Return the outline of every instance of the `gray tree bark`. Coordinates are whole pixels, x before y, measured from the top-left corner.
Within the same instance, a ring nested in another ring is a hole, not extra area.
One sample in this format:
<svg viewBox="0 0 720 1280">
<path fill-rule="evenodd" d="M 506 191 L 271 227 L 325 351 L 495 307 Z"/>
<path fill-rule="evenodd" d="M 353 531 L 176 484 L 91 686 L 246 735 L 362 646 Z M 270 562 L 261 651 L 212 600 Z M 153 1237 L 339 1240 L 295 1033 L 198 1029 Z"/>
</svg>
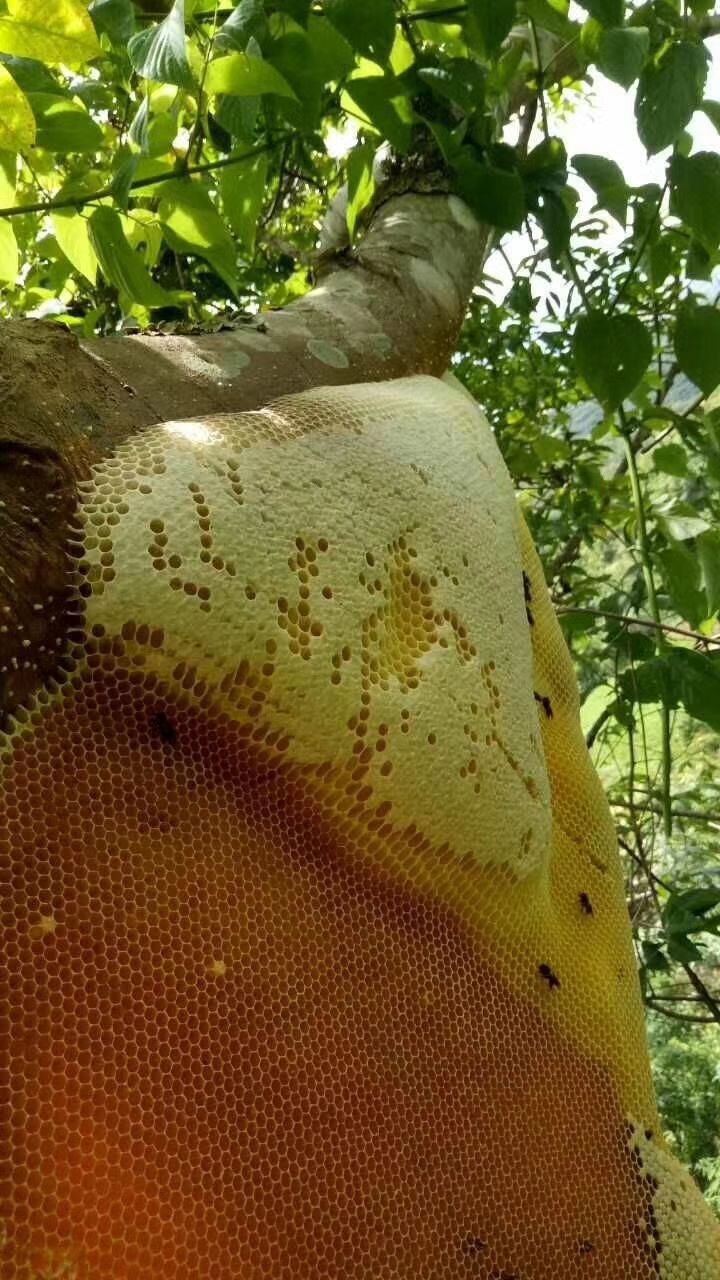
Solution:
<svg viewBox="0 0 720 1280">
<path fill-rule="evenodd" d="M 465 205 L 453 195 L 408 193 L 381 203 L 358 247 L 329 255 L 316 288 L 285 310 L 264 313 L 233 331 L 195 335 L 117 337 L 81 342 L 57 325 L 33 321 L 11 321 L 0 328 L 0 715 L 14 710 L 40 684 L 50 678 L 73 624 L 68 555 L 77 485 L 93 465 L 130 434 L 156 422 L 255 409 L 280 396 L 320 385 L 391 379 L 414 373 L 442 375 L 452 355 L 482 259 L 487 236 Z"/>
</svg>

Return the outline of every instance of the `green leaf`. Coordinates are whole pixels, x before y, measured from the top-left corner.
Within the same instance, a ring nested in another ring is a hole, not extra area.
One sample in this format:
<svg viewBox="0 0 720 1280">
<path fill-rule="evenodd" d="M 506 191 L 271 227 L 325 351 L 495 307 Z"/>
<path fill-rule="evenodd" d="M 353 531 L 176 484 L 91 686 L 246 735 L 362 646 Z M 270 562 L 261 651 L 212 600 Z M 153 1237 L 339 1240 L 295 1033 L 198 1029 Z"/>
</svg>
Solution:
<svg viewBox="0 0 720 1280">
<path fill-rule="evenodd" d="M 700 242 L 710 250 L 714 250 L 720 241 L 720 156 L 711 152 L 700 152 L 687 158 L 679 154 L 673 156 L 670 170 L 671 192 L 671 212 L 683 220 Z"/>
<path fill-rule="evenodd" d="M 282 12 L 286 13 L 299 24 L 305 26 L 307 22 L 311 0 L 275 0 L 274 8 Z"/>
<path fill-rule="evenodd" d="M 550 189 L 559 192 L 567 183 L 567 154 L 563 143 L 559 138 L 549 137 L 532 149 L 522 165 L 522 172 L 526 184 L 540 190 Z"/>
<path fill-rule="evenodd" d="M 6 219 L 0 219 L 0 281 L 12 284 L 17 278 L 19 267 L 19 258 L 17 242 L 11 222 Z"/>
<path fill-rule="evenodd" d="M 171 10 L 163 21 L 137 33 L 128 43 L 128 55 L 135 70 L 146 79 L 192 89 L 194 82 L 186 47 L 184 0 L 175 0 Z"/>
<path fill-rule="evenodd" d="M 596 312 L 583 316 L 577 323 L 573 343 L 575 361 L 579 372 L 593 393 L 607 410 L 615 409 L 634 389 L 642 377 L 652 357 L 652 344 L 645 326 L 637 317 L 628 315 L 609 315 Z"/>
<path fill-rule="evenodd" d="M 644 26 L 616 28 L 602 33 L 597 63 L 600 70 L 610 79 L 627 89 L 637 81 L 647 64 L 651 48 L 650 30 Z"/>
<path fill-rule="evenodd" d="M 681 444 L 671 443 L 666 445 L 659 446 L 652 451 L 652 458 L 655 468 L 663 473 L 679 477 L 688 476 L 688 457 L 687 452 Z"/>
<path fill-rule="evenodd" d="M 36 130 L 35 119 L 28 100 L 6 67 L 0 65 L 0 148 L 15 151 L 25 150 L 34 144 Z"/>
<path fill-rule="evenodd" d="M 541 30 L 552 34 L 560 38 L 562 42 L 574 41 L 578 34 L 578 26 L 567 18 L 568 6 L 564 4 L 556 4 L 554 0 L 524 0 L 523 7 L 524 12 L 528 17 L 533 19 Z"/>
<path fill-rule="evenodd" d="M 641 945 L 644 963 L 647 968 L 653 970 L 667 970 L 669 967 L 668 959 L 662 949 L 657 943 L 650 941 L 643 941 Z"/>
<path fill-rule="evenodd" d="M 658 516 L 658 523 L 660 527 L 670 539 L 679 543 L 695 538 L 709 527 L 707 520 L 700 516 L 685 513 L 687 507 L 672 513 Z"/>
<path fill-rule="evenodd" d="M 720 102 L 710 99 L 705 99 L 701 105 L 701 109 L 715 127 L 718 132 L 720 132 Z"/>
<path fill-rule="evenodd" d="M 705 395 L 709 395 L 720 382 L 720 311 L 710 306 L 688 305 L 680 308 L 674 334 L 675 353 L 682 370 Z"/>
<path fill-rule="evenodd" d="M 547 243 L 549 256 L 555 263 L 569 247 L 571 230 L 571 219 L 564 201 L 558 193 L 552 190 L 542 191 L 533 206 L 533 211 L 542 229 Z"/>
<path fill-rule="evenodd" d="M 188 179 L 175 179 L 163 184 L 157 216 L 165 228 L 166 237 L 173 248 L 182 252 L 198 253 L 208 260 L 221 277 L 231 288 L 236 289 L 236 253 L 234 241 L 201 182 Z"/>
<path fill-rule="evenodd" d="M 457 104 L 468 111 L 481 106 L 484 98 L 485 80 L 484 70 L 473 59 L 457 58 L 444 67 L 425 67 L 418 71 L 419 78 L 430 87 L 435 94 Z"/>
<path fill-rule="evenodd" d="M 94 0 L 88 10 L 98 35 L 106 34 L 113 45 L 126 45 L 135 32 L 135 12 L 133 7 L 132 0 Z"/>
<path fill-rule="evenodd" d="M 580 177 L 591 187 L 597 198 L 597 207 L 604 209 L 612 215 L 624 229 L 627 218 L 627 205 L 630 192 L 620 168 L 613 160 L 600 156 L 588 154 L 577 154 L 572 159 L 573 167 Z"/>
<path fill-rule="evenodd" d="M 707 604 L 707 617 L 711 616 L 720 610 L 720 529 L 710 529 L 700 534 L 695 542 L 700 566 L 702 584 L 705 591 Z"/>
<path fill-rule="evenodd" d="M 177 121 L 174 115 L 168 112 L 151 119 L 146 129 L 146 148 L 148 156 L 162 156 L 168 153 L 177 134 Z"/>
<path fill-rule="evenodd" d="M 700 947 L 691 941 L 686 937 L 680 936 L 676 936 L 668 939 L 667 948 L 670 957 L 680 963 L 694 963 L 701 962 L 704 957 Z"/>
<path fill-rule="evenodd" d="M 666 931 L 669 954 L 680 961 L 703 959 L 701 950 L 690 938 L 691 934 L 704 933 L 717 935 L 720 930 L 720 914 L 714 916 L 707 914 L 714 911 L 720 904 L 720 890 L 713 887 L 698 887 L 693 889 L 671 893 L 662 911 L 662 920 Z"/>
<path fill-rule="evenodd" d="M 680 135 L 696 110 L 701 106 L 709 56 L 704 47 L 686 42 L 668 44 L 653 61 L 646 66 L 639 80 L 635 109 L 639 136 L 648 151 L 654 154 L 672 144 Z"/>
<path fill-rule="evenodd" d="M 339 80 L 353 69 L 355 60 L 352 48 L 342 35 L 332 25 L 325 17 L 310 13 L 307 26 L 307 36 L 319 78 L 324 83 Z"/>
<path fill-rule="evenodd" d="M 349 97 L 365 116 L 371 125 L 399 152 L 406 153 L 410 146 L 412 135 L 411 125 L 413 114 L 404 86 L 393 75 L 356 77 L 348 82 L 342 98 Z"/>
<path fill-rule="evenodd" d="M 140 255 L 131 248 L 124 234 L 120 217 L 113 209 L 103 206 L 95 209 L 88 219 L 91 238 L 104 278 L 134 301 L 148 307 L 167 306 L 175 297 L 159 285 L 151 278 Z"/>
<path fill-rule="evenodd" d="M 327 0 L 325 7 L 326 16 L 356 52 L 382 65 L 386 64 L 390 56 L 395 36 L 395 9 L 394 0 Z"/>
<path fill-rule="evenodd" d="M 375 148 L 372 144 L 364 144 L 353 149 L 348 158 L 347 165 L 348 197 L 347 214 L 347 223 L 351 242 L 354 238 L 358 217 L 371 201 L 375 190 L 373 167 Z"/>
<path fill-rule="evenodd" d="M 243 53 L 232 53 L 210 63 L 207 72 L 205 87 L 207 92 L 245 97 L 259 96 L 263 94 L 273 94 L 295 99 L 295 93 L 282 75 L 268 62 L 261 58 Z"/>
<path fill-rule="evenodd" d="M 672 605 L 679 615 L 693 627 L 697 627 L 705 618 L 705 597 L 700 588 L 700 573 L 697 558 L 681 543 L 675 543 L 655 553 L 654 557 L 661 567 L 664 583 Z"/>
<path fill-rule="evenodd" d="M 274 41 L 268 52 L 269 65 L 282 77 L 292 91 L 293 97 L 282 96 L 278 104 L 278 109 L 289 123 L 309 134 L 321 126 L 321 106 L 323 83 L 307 33 L 298 29 L 289 32 Z"/>
<path fill-rule="evenodd" d="M 52 223 L 56 239 L 62 251 L 76 270 L 94 285 L 97 277 L 98 261 L 90 236 L 87 217 L 75 210 L 58 210 L 52 214 Z"/>
<path fill-rule="evenodd" d="M 221 171 L 219 186 L 224 211 L 230 226 L 245 250 L 251 256 L 254 252 L 259 219 L 265 196 L 268 162 L 266 155 L 258 155 L 252 159 Z"/>
<path fill-rule="evenodd" d="M 102 52 L 93 23 L 82 0 L 6 0 L 8 15 L 0 17 L 0 51 L 5 53 L 46 63 L 61 63 L 70 68 L 75 68 L 99 56 Z"/>
<path fill-rule="evenodd" d="M 711 280 L 713 264 L 712 256 L 705 247 L 696 240 L 692 239 L 688 248 L 686 263 L 686 271 L 688 278 L 695 280 Z"/>
<path fill-rule="evenodd" d="M 189 249 L 194 250 L 223 246 L 232 246 L 232 239 L 206 190 L 199 181 L 191 179 L 174 179 L 166 182 L 161 186 L 158 217 Z"/>
<path fill-rule="evenodd" d="M 16 202 L 17 167 L 17 156 L 14 152 L 0 150 L 0 207 L 5 208 L 14 207 Z"/>
<path fill-rule="evenodd" d="M 52 152 L 65 153 L 76 153 L 93 152 L 102 146 L 104 139 L 103 130 L 91 116 L 82 104 L 70 98 L 41 93 L 27 95 L 37 124 L 36 145 Z"/>
<path fill-rule="evenodd" d="M 261 39 L 267 28 L 267 20 L 263 0 L 240 0 L 235 9 L 217 31 L 214 42 L 214 48 L 220 52 L 246 52 L 248 42 L 250 38 Z"/>
<path fill-rule="evenodd" d="M 479 29 L 486 54 L 490 56 L 496 53 L 514 25 L 516 18 L 516 0 L 469 0 L 468 9 Z"/>
<path fill-rule="evenodd" d="M 215 118 L 221 126 L 232 138 L 236 138 L 248 143 L 253 142 L 255 137 L 255 125 L 262 102 L 261 96 L 253 96 L 245 98 L 228 95 L 218 95 L 215 102 Z"/>
<path fill-rule="evenodd" d="M 720 660 L 690 649 L 675 647 L 665 657 L 656 657 L 623 674 L 621 684 L 627 697 L 634 702 L 660 702 L 673 709 L 680 705 L 694 718 L 720 733 Z"/>
<path fill-rule="evenodd" d="M 526 211 L 525 199 L 522 181 L 519 174 L 481 164 L 470 156 L 463 154 L 454 166 L 456 179 L 455 186 L 458 193 L 483 223 L 507 230 L 515 230 L 521 227 Z"/>
<path fill-rule="evenodd" d="M 579 0 L 581 7 L 588 11 L 593 18 L 605 27 L 617 27 L 622 24 L 624 12 L 624 0 Z"/>
</svg>

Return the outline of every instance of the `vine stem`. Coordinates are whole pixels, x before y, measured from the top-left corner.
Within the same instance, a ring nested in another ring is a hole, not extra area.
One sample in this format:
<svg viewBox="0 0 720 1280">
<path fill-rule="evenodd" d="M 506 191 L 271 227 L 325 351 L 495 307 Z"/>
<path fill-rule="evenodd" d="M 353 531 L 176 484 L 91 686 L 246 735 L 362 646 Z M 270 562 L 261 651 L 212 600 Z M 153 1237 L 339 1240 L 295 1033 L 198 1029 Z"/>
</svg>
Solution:
<svg viewBox="0 0 720 1280">
<path fill-rule="evenodd" d="M 612 315 L 632 281 L 643 257 L 650 240 L 654 232 L 660 216 L 663 201 L 669 187 L 669 176 L 665 181 L 652 216 L 650 220 L 633 259 L 613 301 L 610 306 L 608 314 Z"/>
<path fill-rule="evenodd" d="M 659 630 L 665 633 L 673 634 L 698 641 L 705 645 L 720 645 L 720 638 L 710 636 L 706 636 L 699 632 L 658 622 L 654 619 L 638 617 L 623 613 L 604 610 L 588 606 L 569 606 L 557 605 L 555 609 L 557 614 L 583 614 L 615 620 L 631 625 L 649 628 L 655 631 Z"/>
<path fill-rule="evenodd" d="M 657 656 L 663 656 L 666 650 L 666 641 L 658 603 L 650 553 L 644 500 L 630 428 L 622 404 L 618 409 L 620 431 L 623 441 L 630 485 L 638 526 L 638 550 L 647 591 L 649 610 L 654 625 Z M 664 838 L 669 839 L 672 833 L 671 784 L 671 768 L 672 764 L 670 714 L 669 709 L 663 701 L 661 708 L 662 740 L 662 804 Z"/>
<path fill-rule="evenodd" d="M 279 145 L 280 138 L 263 144 L 240 156 L 225 157 L 219 160 L 190 166 L 185 170 L 181 167 L 167 172 L 134 180 L 130 185 L 129 190 L 139 189 L 182 177 L 208 172 L 232 165 L 245 163 L 260 155 L 272 150 Z M 109 198 L 115 194 L 111 185 L 91 193 L 47 201 L 43 201 L 19 206 L 0 208 L 0 219 L 35 213 L 51 213 L 56 210 L 71 208 L 79 209 L 99 200 Z"/>
</svg>

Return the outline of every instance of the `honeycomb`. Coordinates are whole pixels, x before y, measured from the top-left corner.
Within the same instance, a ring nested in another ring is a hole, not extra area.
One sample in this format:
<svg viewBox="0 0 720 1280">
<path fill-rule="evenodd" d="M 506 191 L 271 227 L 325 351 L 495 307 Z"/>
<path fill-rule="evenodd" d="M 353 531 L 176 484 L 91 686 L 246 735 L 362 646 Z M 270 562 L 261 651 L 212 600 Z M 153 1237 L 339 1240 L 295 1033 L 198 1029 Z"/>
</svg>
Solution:
<svg viewBox="0 0 720 1280">
<path fill-rule="evenodd" d="M 538 563 L 490 429 L 472 404 L 440 381 L 422 379 L 311 391 L 248 414 L 161 424 L 124 445 L 84 482 L 72 535 L 66 644 L 50 677 L 46 655 L 28 654 L 44 675 L 41 689 L 19 707 L 0 742 L 0 870 L 3 968 L 0 1157 L 0 1280 L 706 1280 L 720 1278 L 720 1231 L 695 1186 L 665 1148 L 656 1115 L 621 871 L 608 809 L 580 734 L 577 687 Z"/>
</svg>

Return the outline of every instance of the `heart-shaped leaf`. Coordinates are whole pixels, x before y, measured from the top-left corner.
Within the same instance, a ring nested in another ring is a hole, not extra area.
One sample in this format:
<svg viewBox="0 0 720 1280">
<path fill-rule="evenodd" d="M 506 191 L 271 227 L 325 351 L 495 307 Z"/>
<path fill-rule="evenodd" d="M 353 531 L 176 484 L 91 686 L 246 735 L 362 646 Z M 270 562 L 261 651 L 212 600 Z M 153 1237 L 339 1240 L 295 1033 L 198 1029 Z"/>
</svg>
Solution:
<svg viewBox="0 0 720 1280">
<path fill-rule="evenodd" d="M 652 356 L 652 344 L 645 327 L 637 317 L 628 315 L 611 315 L 594 312 L 582 317 L 577 323 L 573 344 L 574 355 L 577 369 L 594 394 L 607 410 L 615 409 L 637 385 L 644 373 Z"/>
</svg>

